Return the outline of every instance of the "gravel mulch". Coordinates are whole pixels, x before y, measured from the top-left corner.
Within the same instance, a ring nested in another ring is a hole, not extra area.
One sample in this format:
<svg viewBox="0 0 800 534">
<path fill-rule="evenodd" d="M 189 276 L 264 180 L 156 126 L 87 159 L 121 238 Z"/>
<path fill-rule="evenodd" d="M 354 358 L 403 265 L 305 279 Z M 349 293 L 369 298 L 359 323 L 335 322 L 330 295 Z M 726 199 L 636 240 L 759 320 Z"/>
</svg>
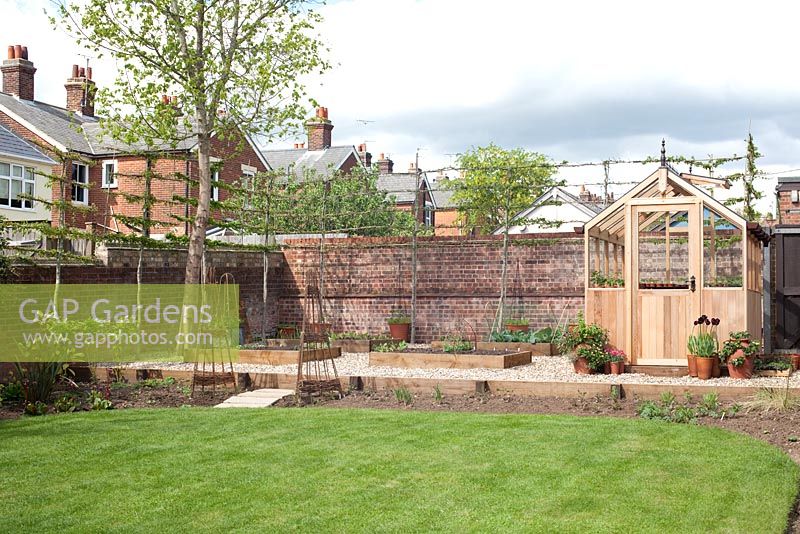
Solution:
<svg viewBox="0 0 800 534">
<path fill-rule="evenodd" d="M 774 377 L 756 377 L 749 380 L 740 380 L 727 377 L 705 380 L 685 376 L 681 377 L 666 377 L 654 376 L 637 373 L 626 373 L 622 375 L 579 375 L 575 373 L 569 358 L 562 356 L 533 356 L 531 364 L 505 369 L 421 369 L 368 366 L 368 353 L 344 353 L 341 357 L 335 360 L 338 373 L 344 376 L 450 379 L 493 381 L 565 382 L 576 383 L 653 384 L 675 385 L 684 386 L 697 385 L 725 387 L 781 387 L 786 385 L 786 378 Z M 239 372 L 295 374 L 297 370 L 296 364 L 284 365 L 234 364 L 234 369 Z M 152 368 L 180 370 L 193 370 L 193 364 L 177 363 L 173 364 L 138 362 L 127 366 L 133 368 Z M 789 378 L 790 387 L 800 387 L 800 372 Z"/>
</svg>

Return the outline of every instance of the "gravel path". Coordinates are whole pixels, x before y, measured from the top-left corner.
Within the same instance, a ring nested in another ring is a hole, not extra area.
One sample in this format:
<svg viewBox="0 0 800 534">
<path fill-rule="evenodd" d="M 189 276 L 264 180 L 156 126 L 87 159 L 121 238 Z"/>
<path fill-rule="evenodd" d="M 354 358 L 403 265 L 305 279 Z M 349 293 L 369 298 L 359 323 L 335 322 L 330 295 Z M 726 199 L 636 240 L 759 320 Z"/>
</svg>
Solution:
<svg viewBox="0 0 800 534">
<path fill-rule="evenodd" d="M 786 385 L 786 378 L 774 377 L 758 377 L 748 380 L 739 380 L 726 377 L 706 380 L 688 377 L 663 377 L 629 373 L 621 375 L 579 375 L 575 373 L 569 358 L 560 356 L 542 357 L 533 357 L 531 364 L 508 369 L 416 369 L 368 366 L 368 353 L 343 353 L 342 357 L 336 359 L 336 365 L 339 375 L 413 378 L 520 381 L 542 382 L 652 384 L 757 387 L 781 387 Z M 277 366 L 253 364 L 235 364 L 234 369 L 239 372 L 295 374 L 297 369 L 295 364 Z M 180 370 L 193 370 L 193 364 L 179 363 L 174 364 L 138 362 L 126 366 L 130 368 L 154 368 Z M 795 373 L 790 379 L 790 387 L 800 388 L 800 373 Z"/>
</svg>

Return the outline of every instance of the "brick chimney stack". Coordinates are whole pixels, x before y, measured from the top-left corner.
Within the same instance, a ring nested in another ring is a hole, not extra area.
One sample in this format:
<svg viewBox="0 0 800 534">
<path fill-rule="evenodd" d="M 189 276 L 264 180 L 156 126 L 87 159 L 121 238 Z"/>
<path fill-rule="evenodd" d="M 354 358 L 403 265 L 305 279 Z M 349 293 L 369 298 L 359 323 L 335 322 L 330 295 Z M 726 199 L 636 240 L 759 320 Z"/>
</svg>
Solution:
<svg viewBox="0 0 800 534">
<path fill-rule="evenodd" d="M 316 116 L 308 120 L 306 123 L 308 134 L 308 151 L 323 150 L 331 147 L 333 123 L 328 118 L 328 109 L 324 107 L 318 107 L 316 111 Z"/>
<path fill-rule="evenodd" d="M 393 161 L 387 157 L 385 157 L 384 153 L 381 153 L 379 158 L 377 162 L 376 162 L 378 166 L 380 174 L 393 174 Z"/>
<path fill-rule="evenodd" d="M 0 69 L 2 71 L 3 85 L 3 92 L 16 96 L 21 99 L 26 100 L 34 100 L 34 77 L 36 69 L 33 64 L 28 58 L 28 50 L 26 46 L 18 45 L 8 46 L 8 59 L 4 60 Z"/>
<path fill-rule="evenodd" d="M 71 75 L 65 84 L 67 94 L 66 109 L 77 114 L 90 117 L 94 117 L 94 96 L 96 88 L 95 83 L 92 79 L 92 71 L 91 67 L 86 69 L 77 65 L 73 65 Z"/>
<path fill-rule="evenodd" d="M 367 150 L 366 143 L 358 145 L 358 154 L 361 160 L 365 167 L 370 168 L 372 161 L 372 155 Z"/>
</svg>

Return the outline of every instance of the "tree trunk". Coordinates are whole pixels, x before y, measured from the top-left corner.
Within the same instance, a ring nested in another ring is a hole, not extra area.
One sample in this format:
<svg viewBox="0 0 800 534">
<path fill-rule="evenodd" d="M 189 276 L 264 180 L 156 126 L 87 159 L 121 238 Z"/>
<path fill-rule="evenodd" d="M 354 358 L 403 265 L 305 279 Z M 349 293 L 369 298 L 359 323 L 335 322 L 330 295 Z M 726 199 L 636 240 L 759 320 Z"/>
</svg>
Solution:
<svg viewBox="0 0 800 534">
<path fill-rule="evenodd" d="M 198 144 L 198 160 L 199 192 L 198 203 L 189 240 L 188 253 L 185 275 L 185 284 L 199 284 L 201 280 L 201 273 L 206 231 L 208 227 L 211 185 L 210 150 L 210 140 L 208 134 L 200 134 Z"/>
</svg>

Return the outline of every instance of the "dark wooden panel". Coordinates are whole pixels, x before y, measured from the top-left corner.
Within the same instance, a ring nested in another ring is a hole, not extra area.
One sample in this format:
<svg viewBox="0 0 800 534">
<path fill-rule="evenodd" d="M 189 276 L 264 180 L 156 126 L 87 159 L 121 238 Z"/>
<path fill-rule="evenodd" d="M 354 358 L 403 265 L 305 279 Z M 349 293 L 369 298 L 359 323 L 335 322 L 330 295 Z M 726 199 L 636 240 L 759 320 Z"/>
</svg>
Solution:
<svg viewBox="0 0 800 534">
<path fill-rule="evenodd" d="M 778 349 L 791 349 L 800 347 L 800 233 L 796 234 L 785 233 L 776 235 L 776 326 L 776 343 Z"/>
</svg>

